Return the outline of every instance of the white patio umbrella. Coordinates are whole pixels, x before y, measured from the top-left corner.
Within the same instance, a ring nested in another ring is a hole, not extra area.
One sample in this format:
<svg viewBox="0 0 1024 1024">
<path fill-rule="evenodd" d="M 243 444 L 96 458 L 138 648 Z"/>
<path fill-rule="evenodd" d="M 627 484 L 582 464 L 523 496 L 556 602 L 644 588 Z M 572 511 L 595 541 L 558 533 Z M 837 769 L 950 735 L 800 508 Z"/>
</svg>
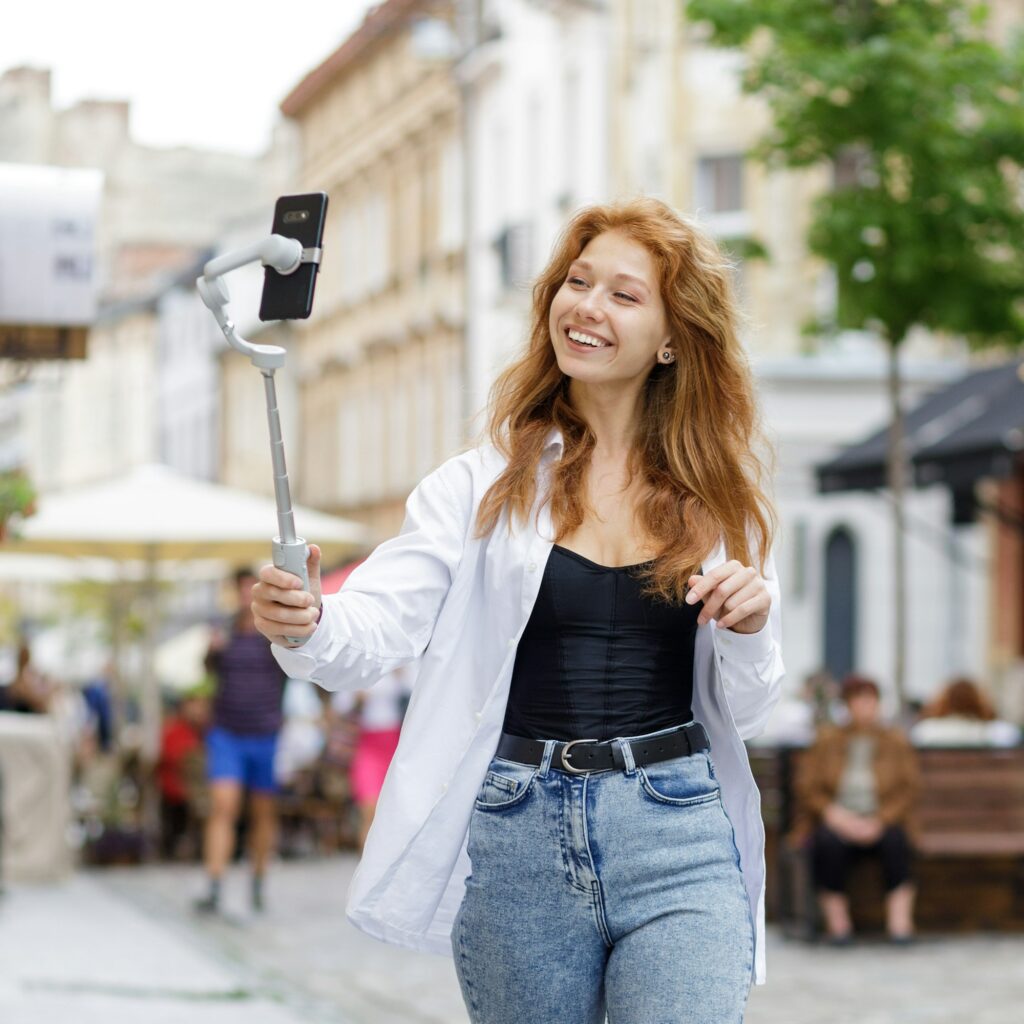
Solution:
<svg viewBox="0 0 1024 1024">
<path fill-rule="evenodd" d="M 156 676 L 161 684 L 176 691 L 183 691 L 201 682 L 205 671 L 204 663 L 213 631 L 208 623 L 196 623 L 157 646 L 154 661 Z"/>
<path fill-rule="evenodd" d="M 276 507 L 273 498 L 184 476 L 167 467 L 152 464 L 139 467 L 120 478 L 38 498 L 38 511 L 21 525 L 20 536 L 4 546 L 9 551 L 155 561 L 172 559 L 221 558 L 251 560 L 270 555 L 270 538 L 276 531 Z M 295 520 L 301 534 L 318 544 L 328 558 L 339 557 L 367 543 L 367 531 L 361 524 L 295 505 Z"/>
<path fill-rule="evenodd" d="M 162 465 L 143 465 L 116 479 L 39 497 L 36 513 L 22 524 L 18 536 L 3 545 L 3 551 L 74 556 L 89 556 L 145 563 L 147 587 L 146 630 L 142 691 L 147 749 L 155 755 L 160 719 L 159 695 L 154 673 L 155 597 L 161 562 L 217 558 L 248 563 L 271 559 L 271 539 L 277 527 L 276 505 L 272 498 L 188 477 Z M 295 523 L 301 535 L 320 546 L 328 563 L 368 544 L 368 530 L 361 524 L 298 506 L 294 507 Z"/>
</svg>

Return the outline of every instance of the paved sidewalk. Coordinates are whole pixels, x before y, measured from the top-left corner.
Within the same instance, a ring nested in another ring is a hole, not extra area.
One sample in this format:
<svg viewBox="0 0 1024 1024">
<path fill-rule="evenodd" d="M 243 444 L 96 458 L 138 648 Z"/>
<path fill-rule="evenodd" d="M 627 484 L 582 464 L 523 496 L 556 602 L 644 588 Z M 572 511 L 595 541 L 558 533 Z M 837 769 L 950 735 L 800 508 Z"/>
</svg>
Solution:
<svg viewBox="0 0 1024 1024">
<path fill-rule="evenodd" d="M 133 905 L 95 876 L 80 875 L 59 886 L 12 886 L 0 900 L 0 1020 L 7 1024 L 180 1024 L 186 1019 L 191 1024 L 303 1024 L 306 1018 L 284 1005 L 280 992 L 254 977 L 244 964 L 231 962 L 210 944 L 194 943 L 193 937 L 165 914 L 151 914 Z"/>
<path fill-rule="evenodd" d="M 175 867 L 111 870 L 80 875 L 62 887 L 16 888 L 0 901 L 0 1020 L 7 1024 L 297 1024 L 467 1024 L 450 959 L 383 946 L 359 933 L 343 917 L 344 894 L 356 860 L 350 856 L 276 865 L 268 889 L 268 912 L 254 916 L 245 905 L 246 875 L 236 869 L 225 882 L 225 916 L 215 919 L 195 918 L 190 903 L 202 887 L 198 869 Z M 752 992 L 745 1024 L 1017 1024 L 1024 1016 L 1024 936 L 933 938 L 906 950 L 866 942 L 841 951 L 790 943 L 773 930 L 769 936 L 769 984 Z M 574 1024 L 570 1007 L 561 1024 Z"/>
</svg>

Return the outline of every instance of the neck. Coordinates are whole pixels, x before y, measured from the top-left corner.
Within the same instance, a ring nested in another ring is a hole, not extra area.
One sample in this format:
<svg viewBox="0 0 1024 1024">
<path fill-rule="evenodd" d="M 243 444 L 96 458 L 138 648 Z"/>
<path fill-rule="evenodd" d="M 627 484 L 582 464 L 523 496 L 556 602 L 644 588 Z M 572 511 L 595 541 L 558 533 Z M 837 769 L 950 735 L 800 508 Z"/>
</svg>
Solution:
<svg viewBox="0 0 1024 1024">
<path fill-rule="evenodd" d="M 596 436 L 595 455 L 601 458 L 626 458 L 631 450 L 636 431 L 642 382 L 637 384 L 593 385 L 573 379 L 570 384 L 569 394 L 573 407 L 586 422 Z"/>
</svg>

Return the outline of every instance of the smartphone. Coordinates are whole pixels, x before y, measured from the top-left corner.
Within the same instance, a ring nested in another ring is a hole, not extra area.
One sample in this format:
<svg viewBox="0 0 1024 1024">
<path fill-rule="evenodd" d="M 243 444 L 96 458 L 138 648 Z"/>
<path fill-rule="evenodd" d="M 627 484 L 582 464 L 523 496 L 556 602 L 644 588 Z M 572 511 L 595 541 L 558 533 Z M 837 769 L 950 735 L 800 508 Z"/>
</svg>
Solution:
<svg viewBox="0 0 1024 1024">
<path fill-rule="evenodd" d="M 307 319 L 312 311 L 315 283 L 320 263 L 302 263 L 292 274 L 284 275 L 266 266 L 259 316 L 260 321 Z M 304 248 L 322 249 L 323 234 L 328 200 L 326 192 L 279 197 L 276 203 L 272 226 L 272 233 L 299 240 Z"/>
</svg>

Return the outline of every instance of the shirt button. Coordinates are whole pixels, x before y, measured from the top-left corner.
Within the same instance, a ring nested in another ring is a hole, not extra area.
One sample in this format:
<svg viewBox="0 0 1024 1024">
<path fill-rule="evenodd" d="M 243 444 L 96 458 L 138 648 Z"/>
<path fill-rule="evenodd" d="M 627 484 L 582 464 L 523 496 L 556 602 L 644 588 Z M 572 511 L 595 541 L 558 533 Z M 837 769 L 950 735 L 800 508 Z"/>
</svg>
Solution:
<svg viewBox="0 0 1024 1024">
<path fill-rule="evenodd" d="M 442 792 L 446 792 L 448 788 L 448 784 L 447 782 L 442 785 Z"/>
<path fill-rule="evenodd" d="M 515 646 L 515 639 L 513 638 L 509 640 L 507 645 L 510 649 L 511 648 Z"/>
<path fill-rule="evenodd" d="M 527 567 L 527 571 L 531 573 L 537 570 L 537 566 L 535 562 L 530 562 Z"/>
<path fill-rule="evenodd" d="M 482 711 L 478 711 L 474 713 L 474 717 L 476 721 L 480 721 L 482 718 Z"/>
</svg>

